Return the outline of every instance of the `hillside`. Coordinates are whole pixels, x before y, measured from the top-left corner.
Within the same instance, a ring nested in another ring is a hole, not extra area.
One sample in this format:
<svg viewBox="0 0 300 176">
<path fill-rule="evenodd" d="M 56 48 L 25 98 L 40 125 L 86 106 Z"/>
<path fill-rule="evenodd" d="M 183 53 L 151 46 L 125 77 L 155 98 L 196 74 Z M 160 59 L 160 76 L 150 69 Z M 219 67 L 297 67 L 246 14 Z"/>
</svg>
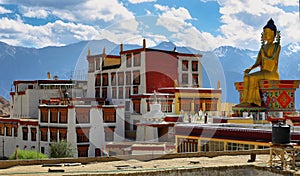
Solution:
<svg viewBox="0 0 300 176">
<path fill-rule="evenodd" d="M 0 96 L 0 116 L 3 116 L 11 114 L 8 112 L 10 112 L 10 108 L 9 105 L 10 107 L 9 101 L 4 98 Z"/>
</svg>

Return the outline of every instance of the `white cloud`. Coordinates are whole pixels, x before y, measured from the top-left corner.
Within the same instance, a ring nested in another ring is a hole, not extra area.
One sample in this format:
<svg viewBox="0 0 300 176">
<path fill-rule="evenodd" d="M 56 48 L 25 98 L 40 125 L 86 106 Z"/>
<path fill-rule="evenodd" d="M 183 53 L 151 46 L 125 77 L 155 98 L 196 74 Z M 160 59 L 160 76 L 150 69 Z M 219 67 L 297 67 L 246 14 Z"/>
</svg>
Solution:
<svg viewBox="0 0 300 176">
<path fill-rule="evenodd" d="M 297 6 L 299 5 L 299 1 L 297 0 L 278 0 L 280 1 L 267 0 L 266 2 L 269 4 L 276 5 L 291 6 Z"/>
<path fill-rule="evenodd" d="M 166 7 L 168 6 L 163 6 L 156 4 L 155 3 L 155 8 L 159 10 L 163 11 L 163 12 L 159 17 L 156 24 L 160 26 L 162 26 L 169 30 L 171 32 L 178 32 L 184 28 L 184 27 L 192 25 L 189 23 L 185 21 L 187 20 L 191 20 L 192 18 L 188 10 L 182 7 L 177 8 L 177 9 L 173 7 L 172 8 Z"/>
<path fill-rule="evenodd" d="M 0 7 L 0 14 L 3 14 L 12 13 L 12 11 L 5 8 L 1 6 Z"/>
<path fill-rule="evenodd" d="M 180 46 L 188 46 L 196 49 L 203 50 L 210 50 L 217 46 L 216 43 L 220 43 L 223 39 L 219 36 L 215 37 L 208 33 L 201 32 L 195 27 L 190 23 L 189 24 L 188 20 L 194 20 L 190 14 L 188 10 L 182 7 L 177 8 L 159 5 L 160 4 L 155 4 L 155 8 L 160 11 L 162 11 L 157 20 L 156 25 L 161 26 L 167 29 L 172 34 L 169 36 L 169 40 Z"/>
<path fill-rule="evenodd" d="M 39 26 L 32 26 L 20 20 L 13 20 L 6 18 L 0 19 L 0 34 L 1 41 L 12 43 L 25 46 L 43 47 L 49 45 L 62 45 L 76 42 L 82 40 L 89 40 L 97 36 L 101 28 L 109 27 L 114 30 L 115 33 L 121 33 L 136 32 L 138 27 L 138 23 L 135 19 L 134 14 L 124 7 L 122 3 L 120 3 L 116 0 L 108 0 L 110 1 L 102 0 L 65 0 L 59 3 L 51 0 L 38 1 L 32 0 L 21 1 L 5 0 L 6 3 L 17 4 L 23 17 L 38 18 L 42 19 L 50 16 L 59 18 L 59 20 Z M 115 34 L 115 37 L 119 36 L 121 41 L 124 40 L 125 36 Z"/>
<path fill-rule="evenodd" d="M 156 2 L 156 0 L 129 0 L 130 3 L 135 4 L 149 2 Z"/>
<path fill-rule="evenodd" d="M 81 11 L 76 11 L 78 12 L 73 14 L 81 19 L 90 20 L 104 20 L 105 22 L 114 20 L 114 21 L 130 19 L 134 19 L 134 17 L 133 13 L 129 11 L 121 4 L 116 0 L 104 1 L 99 2 L 98 0 L 89 0 L 81 6 L 76 7 L 77 9 Z"/>
<path fill-rule="evenodd" d="M 164 6 L 157 4 L 155 4 L 154 7 L 159 10 L 161 11 L 165 11 L 170 9 L 169 8 L 168 6 Z"/>
<path fill-rule="evenodd" d="M 283 0 L 279 1 L 267 0 L 269 1 L 261 0 L 242 1 L 230 0 L 221 0 L 223 1 L 218 1 L 220 5 L 221 21 L 223 24 L 219 29 L 223 36 L 227 40 L 223 42 L 242 48 L 254 49 L 257 50 L 260 44 L 260 34 L 264 25 L 266 24 L 269 18 L 273 18 L 277 27 L 282 33 L 282 44 L 284 45 L 290 42 L 295 42 L 300 41 L 300 36 L 299 32 L 300 27 L 300 23 L 294 22 L 299 20 L 299 16 L 298 11 L 292 12 L 285 11 L 285 6 L 298 6 L 297 0 Z"/>
<path fill-rule="evenodd" d="M 60 10 L 53 10 L 51 13 L 55 16 L 56 16 L 61 19 L 70 21 L 75 22 L 75 21 L 77 22 L 79 21 L 73 13 L 69 13 L 69 10 L 66 10 L 62 9 Z"/>
<path fill-rule="evenodd" d="M 188 27 L 190 28 L 186 28 L 179 32 L 172 35 L 171 36 L 172 39 L 174 39 L 176 45 L 183 46 L 188 46 L 196 49 L 203 50 L 210 50 L 214 49 L 216 45 L 215 44 L 216 38 L 211 35 L 208 33 L 202 33 L 199 31 L 194 27 Z"/>
<path fill-rule="evenodd" d="M 108 22 L 112 22 L 126 20 L 135 18 L 134 14 L 124 7 L 122 3 L 121 3 L 116 0 L 100 0 L 102 1 L 96 0 L 65 0 L 61 2 L 57 3 L 56 1 L 46 0 L 39 2 L 32 0 L 27 0 L 25 1 L 18 1 L 17 4 L 21 6 L 21 8 L 26 10 L 21 11 L 24 16 L 33 17 L 39 17 L 40 14 L 44 17 L 51 14 L 63 20 L 67 20 L 73 22 L 86 24 L 89 23 L 93 23 L 101 21 Z M 5 0 L 13 4 L 17 3 L 13 0 Z"/>
<path fill-rule="evenodd" d="M 47 10 L 38 8 L 33 8 L 23 7 L 21 10 L 23 14 L 23 16 L 31 18 L 38 18 L 43 19 L 48 17 L 49 13 Z"/>
<path fill-rule="evenodd" d="M 92 27 L 80 24 L 75 24 L 70 22 L 66 23 L 61 21 L 57 21 L 53 23 L 49 23 L 43 26 L 33 26 L 28 24 L 24 24 L 24 23 L 21 19 L 14 20 L 6 18 L 2 18 L 0 21 L 0 35 L 1 41 L 6 42 L 17 45 L 26 46 L 43 47 L 51 45 L 55 45 L 55 46 L 68 44 L 76 42 L 83 40 L 89 40 L 93 38 L 93 36 L 97 35 L 98 31 Z"/>
<path fill-rule="evenodd" d="M 115 31 L 108 28 L 109 29 L 105 29 L 99 32 L 99 35 L 95 36 L 94 40 L 95 39 L 107 39 L 115 43 L 122 43 L 137 44 L 141 45 L 142 37 L 140 34 L 136 33 L 123 33 L 115 32 Z"/>
</svg>

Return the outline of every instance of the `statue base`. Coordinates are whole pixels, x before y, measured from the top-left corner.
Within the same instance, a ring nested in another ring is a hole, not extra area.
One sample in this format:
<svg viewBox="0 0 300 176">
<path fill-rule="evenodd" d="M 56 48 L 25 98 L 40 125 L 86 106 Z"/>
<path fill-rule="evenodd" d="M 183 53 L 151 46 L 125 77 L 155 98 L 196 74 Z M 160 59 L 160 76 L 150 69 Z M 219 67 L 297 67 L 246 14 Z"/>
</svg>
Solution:
<svg viewBox="0 0 300 176">
<path fill-rule="evenodd" d="M 262 101 L 261 102 L 262 107 L 235 107 L 234 106 L 233 111 L 239 114 L 239 112 L 275 112 L 292 113 L 296 111 L 295 106 L 295 92 L 298 87 L 299 87 L 300 81 L 300 80 L 262 80 L 260 81 L 259 82 L 259 87 Z M 244 83 L 242 82 L 236 82 L 235 85 L 236 89 L 239 91 L 240 97 L 240 102 L 244 101 L 243 100 L 243 87 Z"/>
</svg>

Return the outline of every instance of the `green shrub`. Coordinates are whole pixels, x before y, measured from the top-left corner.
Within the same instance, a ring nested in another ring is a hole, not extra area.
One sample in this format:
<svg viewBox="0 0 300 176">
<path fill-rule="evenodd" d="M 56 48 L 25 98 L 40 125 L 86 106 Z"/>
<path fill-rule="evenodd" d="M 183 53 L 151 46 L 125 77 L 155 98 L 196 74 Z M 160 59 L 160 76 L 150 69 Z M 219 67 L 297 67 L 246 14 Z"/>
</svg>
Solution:
<svg viewBox="0 0 300 176">
<path fill-rule="evenodd" d="M 61 141 L 54 143 L 53 142 L 50 146 L 50 157 L 53 158 L 59 158 L 74 157 L 75 151 L 76 151 L 74 147 L 73 147 L 71 143 L 67 142 L 68 141 L 61 140 Z"/>
<path fill-rule="evenodd" d="M 17 151 L 18 157 L 18 159 L 22 160 L 29 159 L 41 159 L 48 158 L 48 156 L 42 153 L 37 152 L 32 150 L 22 150 L 18 149 Z M 14 160 L 15 158 L 15 151 L 14 154 L 13 152 L 9 158 L 10 160 Z"/>
</svg>

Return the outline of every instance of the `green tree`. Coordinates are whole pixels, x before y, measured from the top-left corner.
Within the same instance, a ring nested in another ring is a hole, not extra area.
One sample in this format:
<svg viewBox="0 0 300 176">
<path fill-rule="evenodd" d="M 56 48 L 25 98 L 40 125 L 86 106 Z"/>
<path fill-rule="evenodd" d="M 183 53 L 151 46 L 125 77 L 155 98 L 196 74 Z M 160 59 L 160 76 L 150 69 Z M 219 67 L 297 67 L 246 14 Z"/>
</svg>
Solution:
<svg viewBox="0 0 300 176">
<path fill-rule="evenodd" d="M 50 146 L 50 158 L 59 158 L 74 157 L 75 152 L 75 148 L 73 147 L 71 143 L 63 140 L 59 141 L 55 143 L 52 143 Z"/>
</svg>

